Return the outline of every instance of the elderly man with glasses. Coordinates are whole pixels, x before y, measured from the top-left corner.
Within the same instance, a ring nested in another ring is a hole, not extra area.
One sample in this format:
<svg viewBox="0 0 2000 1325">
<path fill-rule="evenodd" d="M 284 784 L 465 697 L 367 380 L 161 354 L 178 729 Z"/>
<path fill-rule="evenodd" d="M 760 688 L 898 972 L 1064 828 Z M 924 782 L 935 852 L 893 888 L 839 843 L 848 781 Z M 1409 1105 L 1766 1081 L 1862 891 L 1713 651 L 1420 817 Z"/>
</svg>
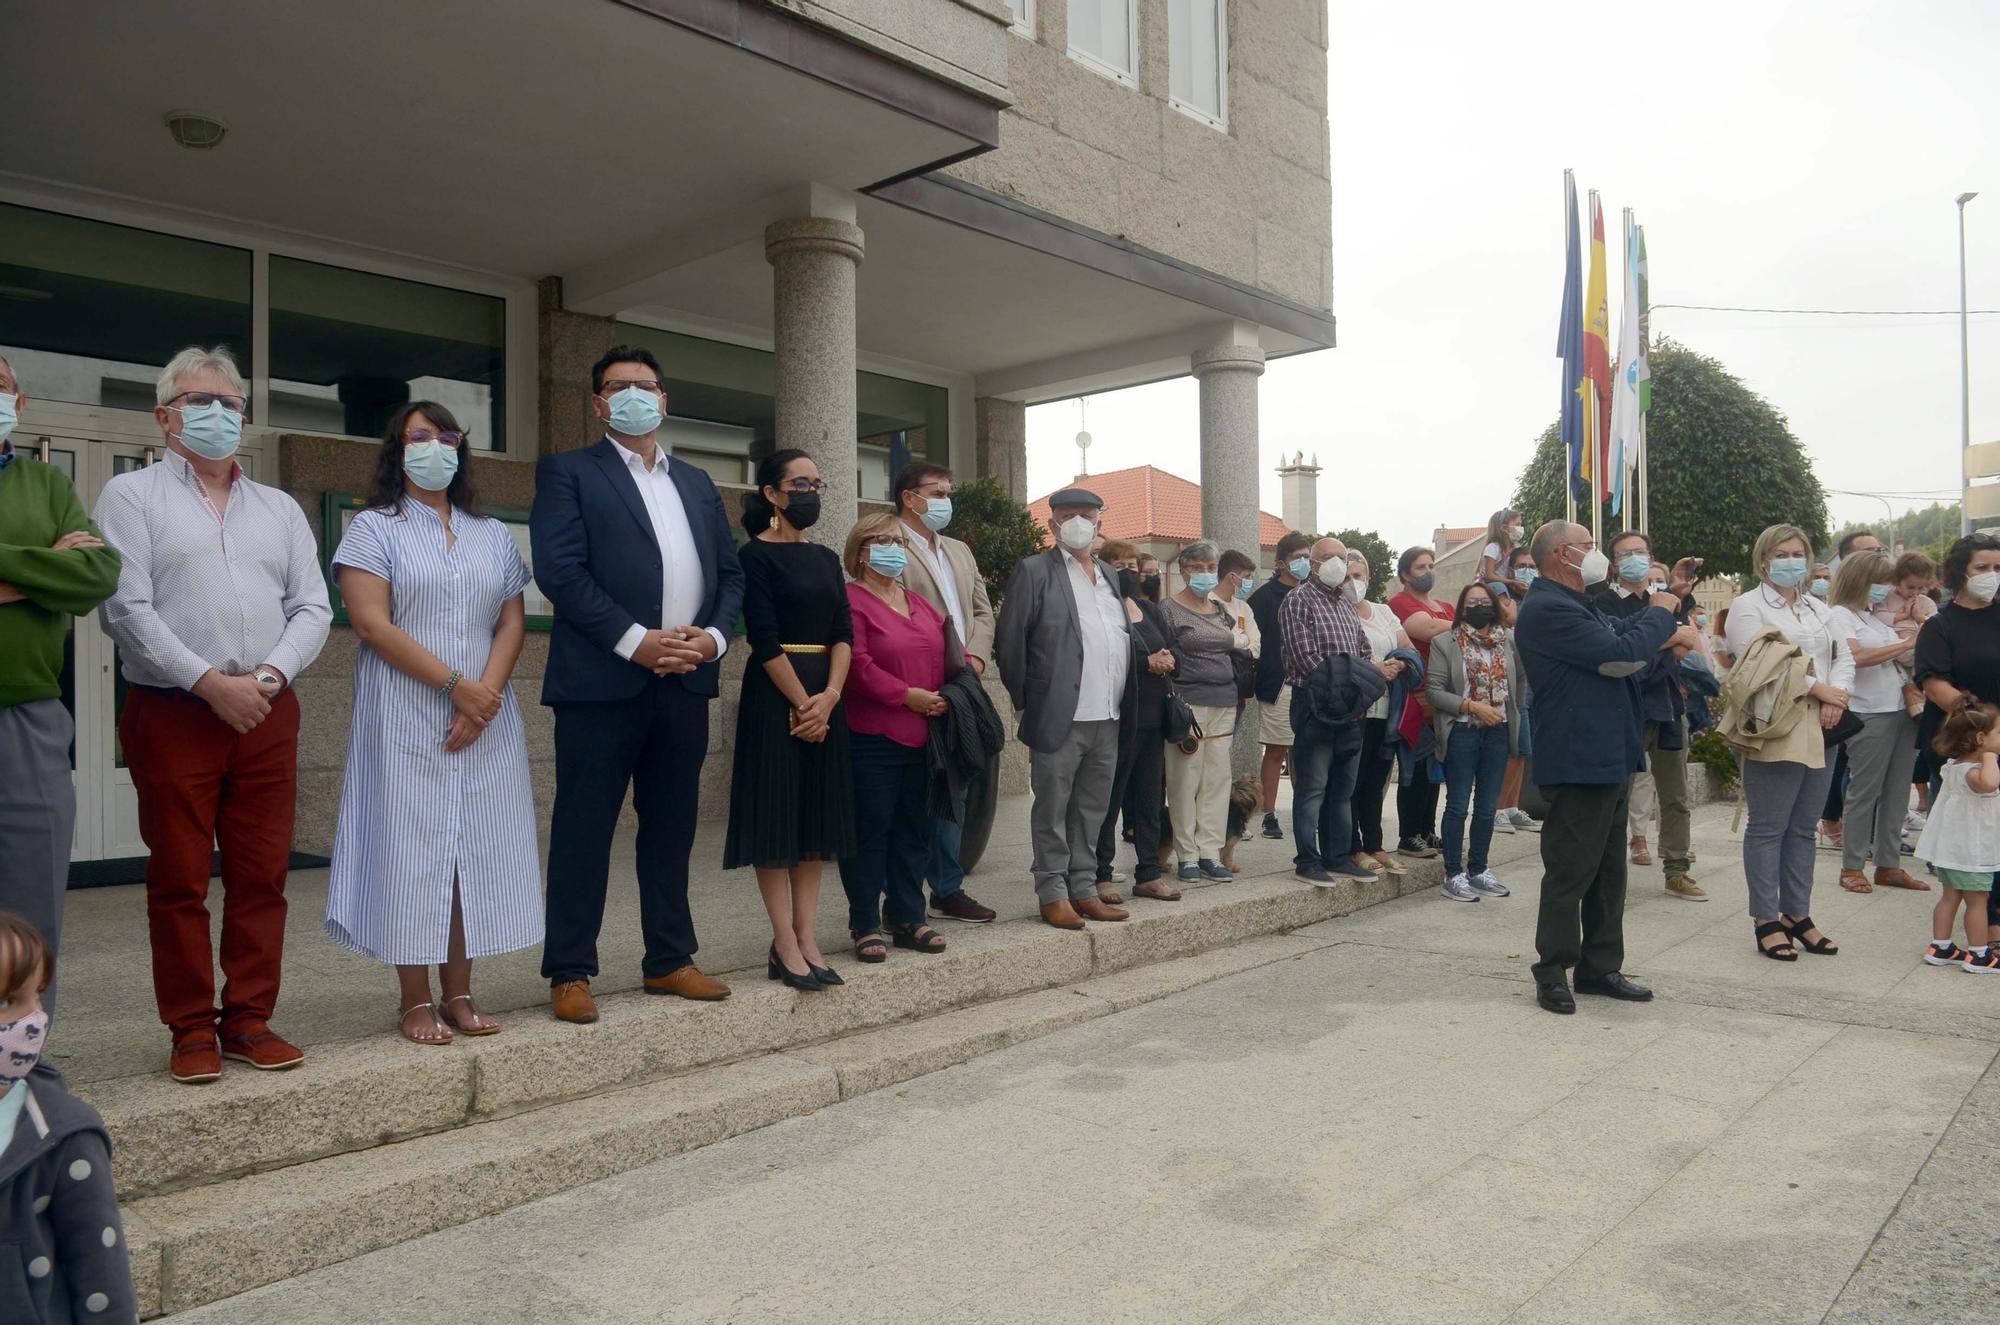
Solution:
<svg viewBox="0 0 2000 1325">
<path fill-rule="evenodd" d="M 304 1055 L 268 1028 L 279 989 L 295 801 L 299 707 L 291 687 L 326 642 L 332 614 L 312 532 L 298 503 L 282 490 L 250 481 L 236 459 L 247 408 L 245 385 L 229 352 L 191 347 L 174 356 L 158 378 L 155 415 L 168 447 L 162 462 L 109 480 L 94 511 L 105 538 L 124 558 L 117 588 L 100 610 L 101 625 L 118 647 L 127 690 L 119 732 L 137 796 L 140 832 L 148 847 L 148 914 L 158 1012 L 172 1034 L 170 1073 L 184 1083 L 215 1080 L 223 1056 L 266 1070 L 295 1067 Z M 220 847 L 225 895 L 221 955 L 225 980 L 217 1009 L 207 896 L 215 847 Z"/>
<path fill-rule="evenodd" d="M 16 452 L 9 439 L 26 398 L 7 359 L 0 358 L 0 911 L 17 912 L 41 930 L 53 956 L 60 936 L 75 808 L 69 753 L 74 724 L 61 698 L 60 677 L 71 618 L 94 609 L 116 586 L 120 556 L 102 542 L 63 471 Z M 43 1008 L 54 1013 L 54 983 L 42 995 Z"/>
</svg>

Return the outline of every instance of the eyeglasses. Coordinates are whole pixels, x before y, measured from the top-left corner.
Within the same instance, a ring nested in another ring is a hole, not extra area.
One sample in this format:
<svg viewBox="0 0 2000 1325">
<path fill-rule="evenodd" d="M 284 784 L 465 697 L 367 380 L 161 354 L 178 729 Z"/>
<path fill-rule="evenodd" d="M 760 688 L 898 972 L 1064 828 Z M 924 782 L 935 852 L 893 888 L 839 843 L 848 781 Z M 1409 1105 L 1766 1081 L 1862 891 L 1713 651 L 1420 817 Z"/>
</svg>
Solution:
<svg viewBox="0 0 2000 1325">
<path fill-rule="evenodd" d="M 419 427 L 408 430 L 404 436 L 404 445 L 415 445 L 433 441 L 437 441 L 455 449 L 467 438 L 465 433 L 453 431 L 434 432 L 428 429 Z"/>
<path fill-rule="evenodd" d="M 606 398 L 622 390 L 635 388 L 650 394 L 661 394 L 662 388 L 660 381 L 650 379 L 633 379 L 629 380 L 605 380 L 602 393 Z"/>
<path fill-rule="evenodd" d="M 183 409 L 201 409 L 219 402 L 225 410 L 240 415 L 247 411 L 247 399 L 240 395 L 220 395 L 203 392 L 185 392 L 173 398 L 168 404 L 176 404 Z"/>
<path fill-rule="evenodd" d="M 777 486 L 779 490 L 794 493 L 816 493 L 821 491 L 824 485 L 822 480 L 797 477 L 785 481 Z"/>
</svg>

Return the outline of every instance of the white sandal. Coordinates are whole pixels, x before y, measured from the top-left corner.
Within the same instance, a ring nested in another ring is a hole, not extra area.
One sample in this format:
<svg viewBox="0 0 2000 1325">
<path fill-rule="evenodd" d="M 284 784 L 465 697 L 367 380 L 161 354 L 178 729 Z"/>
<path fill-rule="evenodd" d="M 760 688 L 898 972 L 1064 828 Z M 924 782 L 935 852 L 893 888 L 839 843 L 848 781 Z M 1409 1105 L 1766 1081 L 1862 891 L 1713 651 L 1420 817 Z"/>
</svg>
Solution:
<svg viewBox="0 0 2000 1325">
<path fill-rule="evenodd" d="M 444 1023 L 434 1002 L 423 1002 L 403 1010 L 399 1024 L 399 1033 L 412 1043 L 432 1047 L 450 1044 L 454 1037 L 451 1028 Z M 429 1011 L 431 1024 L 443 1037 L 424 1037 L 411 1032 L 407 1025 L 410 1014 Z"/>
<path fill-rule="evenodd" d="M 445 1006 L 448 1010 L 451 1005 L 461 1001 L 466 1002 L 471 1016 L 476 1022 L 483 1021 L 484 1025 L 467 1026 L 457 1020 L 455 1016 L 449 1018 L 453 1028 L 458 1032 L 470 1036 L 480 1036 L 498 1033 L 502 1028 L 502 1024 L 479 1008 L 473 1000 L 473 996 L 468 993 L 446 999 Z"/>
</svg>

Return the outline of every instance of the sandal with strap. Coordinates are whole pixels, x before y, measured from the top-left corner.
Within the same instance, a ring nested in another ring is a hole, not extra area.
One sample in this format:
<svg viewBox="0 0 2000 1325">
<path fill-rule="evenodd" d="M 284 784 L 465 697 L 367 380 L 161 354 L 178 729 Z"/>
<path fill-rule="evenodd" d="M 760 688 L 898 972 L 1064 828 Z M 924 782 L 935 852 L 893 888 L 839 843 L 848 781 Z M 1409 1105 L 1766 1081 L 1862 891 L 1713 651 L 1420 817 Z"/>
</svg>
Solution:
<svg viewBox="0 0 2000 1325">
<path fill-rule="evenodd" d="M 896 926 L 891 930 L 895 946 L 930 955 L 941 953 L 946 950 L 946 941 L 937 932 L 926 925 Z"/>
<path fill-rule="evenodd" d="M 416 1044 L 428 1046 L 441 1046 L 450 1044 L 454 1038 L 451 1030 L 443 1022 L 434 1003 L 424 1002 L 403 1010 L 398 1032 L 407 1040 Z M 411 1015 L 427 1011 L 431 1034 L 412 1033 L 409 1024 Z"/>
<path fill-rule="evenodd" d="M 1774 960 L 1789 962 L 1798 960 L 1798 953 L 1789 938 L 1766 947 L 1764 940 L 1773 935 L 1787 935 L 1788 931 L 1782 921 L 1772 921 L 1757 925 L 1754 930 L 1756 946 L 1761 955 Z"/>
<path fill-rule="evenodd" d="M 484 1036 L 498 1033 L 502 1028 L 502 1024 L 478 1007 L 468 993 L 446 998 L 444 1006 L 452 1026 L 457 1032 L 470 1036 Z M 463 1020 L 453 1008 L 460 1003 L 465 1004 L 466 1016 Z"/>
<path fill-rule="evenodd" d="M 1808 932 L 1818 928 L 1808 915 L 1796 919 L 1784 926 L 1795 942 L 1807 952 L 1817 955 L 1838 955 L 1839 946 L 1822 934 L 1816 941 L 1807 936 Z"/>
<path fill-rule="evenodd" d="M 1842 888 L 1853 893 L 1867 894 L 1873 892 L 1873 886 L 1861 870 L 1843 869 L 1839 873 L 1839 883 Z"/>
<path fill-rule="evenodd" d="M 1140 882 L 1133 887 L 1135 896 L 1164 901 L 1179 901 L 1182 897 L 1182 891 L 1172 887 L 1161 880 L 1155 879 Z"/>
<path fill-rule="evenodd" d="M 857 959 L 865 963 L 883 963 L 887 958 L 887 944 L 883 935 L 879 931 L 856 936 L 854 949 Z"/>
</svg>

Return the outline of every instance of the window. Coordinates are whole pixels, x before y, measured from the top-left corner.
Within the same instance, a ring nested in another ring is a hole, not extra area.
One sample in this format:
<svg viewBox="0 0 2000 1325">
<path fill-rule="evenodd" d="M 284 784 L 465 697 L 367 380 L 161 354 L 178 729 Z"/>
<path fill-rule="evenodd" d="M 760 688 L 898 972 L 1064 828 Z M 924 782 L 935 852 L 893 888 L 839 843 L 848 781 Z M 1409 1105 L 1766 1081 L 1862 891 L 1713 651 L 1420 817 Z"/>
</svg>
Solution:
<svg viewBox="0 0 2000 1325">
<path fill-rule="evenodd" d="M 752 481 L 756 462 L 775 448 L 775 356 L 769 352 L 621 322 L 617 328 L 621 343 L 647 347 L 659 358 L 669 403 L 660 438 L 675 457 L 699 466 L 718 481 L 746 485 Z M 886 500 L 894 472 L 910 459 L 947 455 L 949 391 L 945 388 L 869 372 L 857 372 L 858 495 L 863 499 Z"/>
<path fill-rule="evenodd" d="M 1170 103 L 1218 126 L 1223 123 L 1228 49 L 1224 0 L 1169 0 L 1168 9 L 1170 59 Z"/>
<path fill-rule="evenodd" d="M 505 299 L 273 255 L 269 260 L 270 423 L 277 426 L 379 439 L 396 409 L 412 400 L 433 400 L 449 409 L 468 433 L 475 450 L 505 450 Z"/>
<path fill-rule="evenodd" d="M 248 379 L 251 373 L 253 255 L 248 250 L 0 203 L 0 346 L 28 395 L 43 400 L 151 411 L 158 372 L 175 353 L 189 345 L 226 345 Z"/>
<path fill-rule="evenodd" d="M 1068 47 L 1070 54 L 1127 83 L 1136 83 L 1137 53 L 1136 0 L 1070 0 Z"/>
<path fill-rule="evenodd" d="M 1035 40 L 1035 19 L 1034 0 L 1006 0 L 1013 19 L 1010 30 L 1030 40 Z"/>
</svg>

